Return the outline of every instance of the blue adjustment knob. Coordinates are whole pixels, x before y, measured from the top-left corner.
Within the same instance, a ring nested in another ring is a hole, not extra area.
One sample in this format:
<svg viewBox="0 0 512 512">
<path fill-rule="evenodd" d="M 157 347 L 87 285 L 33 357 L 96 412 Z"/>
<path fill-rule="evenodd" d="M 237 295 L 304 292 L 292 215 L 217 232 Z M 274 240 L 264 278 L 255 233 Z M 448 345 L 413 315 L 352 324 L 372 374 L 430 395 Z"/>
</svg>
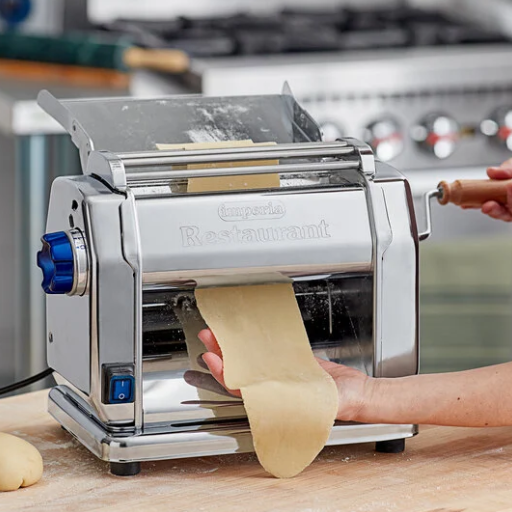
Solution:
<svg viewBox="0 0 512 512">
<path fill-rule="evenodd" d="M 74 259 L 72 245 L 69 238 L 65 232 L 57 232 L 44 235 L 41 240 L 43 244 L 42 250 L 37 255 L 37 265 L 41 268 L 43 275 L 42 288 L 48 294 L 64 294 L 68 293 L 73 289 L 74 277 Z"/>
</svg>

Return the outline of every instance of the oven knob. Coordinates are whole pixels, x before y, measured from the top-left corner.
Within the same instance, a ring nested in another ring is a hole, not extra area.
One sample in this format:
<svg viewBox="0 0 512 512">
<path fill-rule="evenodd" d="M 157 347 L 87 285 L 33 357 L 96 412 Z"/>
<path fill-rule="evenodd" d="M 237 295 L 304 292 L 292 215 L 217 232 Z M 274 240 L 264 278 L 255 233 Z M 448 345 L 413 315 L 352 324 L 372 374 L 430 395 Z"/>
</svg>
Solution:
<svg viewBox="0 0 512 512">
<path fill-rule="evenodd" d="M 343 137 L 343 132 L 341 128 L 335 123 L 330 121 L 320 122 L 320 129 L 322 133 L 323 140 L 327 142 L 333 142 Z"/>
<path fill-rule="evenodd" d="M 451 117 L 441 114 L 433 114 L 428 116 L 418 125 L 414 127 L 411 132 L 412 139 L 416 141 L 422 148 L 432 153 L 439 159 L 445 159 L 451 156 L 455 151 L 460 134 L 460 128 L 457 122 Z"/>
<path fill-rule="evenodd" d="M 398 156 L 403 150 L 404 146 L 404 140 L 398 123 L 394 120 L 390 118 L 386 118 L 375 122 L 367 126 L 363 133 L 363 140 L 371 146 L 377 158 L 382 161 L 387 162 L 392 160 Z"/>
<path fill-rule="evenodd" d="M 497 110 L 489 119 L 486 119 L 480 123 L 480 128 L 481 132 L 495 142 L 496 142 L 512 151 L 512 107 L 508 107 Z"/>
</svg>

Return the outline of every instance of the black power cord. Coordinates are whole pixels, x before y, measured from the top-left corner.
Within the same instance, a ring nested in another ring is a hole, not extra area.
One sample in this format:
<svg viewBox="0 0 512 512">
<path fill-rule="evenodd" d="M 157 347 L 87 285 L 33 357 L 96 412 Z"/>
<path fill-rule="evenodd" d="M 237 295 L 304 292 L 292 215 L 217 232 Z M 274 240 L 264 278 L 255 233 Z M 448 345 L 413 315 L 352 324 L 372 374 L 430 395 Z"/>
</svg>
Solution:
<svg viewBox="0 0 512 512">
<path fill-rule="evenodd" d="M 43 379 L 49 376 L 53 373 L 53 369 L 47 367 L 47 369 L 33 376 L 23 380 L 4 387 L 0 389 L 0 395 L 6 394 L 17 390 L 30 385 Z"/>
</svg>

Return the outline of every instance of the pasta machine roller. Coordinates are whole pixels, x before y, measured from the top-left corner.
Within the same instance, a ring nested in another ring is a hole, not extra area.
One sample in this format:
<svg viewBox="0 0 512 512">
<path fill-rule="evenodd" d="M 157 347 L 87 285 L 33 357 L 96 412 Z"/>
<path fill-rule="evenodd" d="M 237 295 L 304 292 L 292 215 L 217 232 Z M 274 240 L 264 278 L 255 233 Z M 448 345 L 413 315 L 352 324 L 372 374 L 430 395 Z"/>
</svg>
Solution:
<svg viewBox="0 0 512 512">
<path fill-rule="evenodd" d="M 96 456 L 110 463 L 114 474 L 137 474 L 143 461 L 252 451 L 252 440 L 242 402 L 219 386 L 201 362 L 200 354 L 205 351 L 196 335 L 205 325 L 193 301 L 196 285 L 237 285 L 292 281 L 313 351 L 320 357 L 352 366 L 375 377 L 400 377 L 418 372 L 418 242 L 427 235 L 418 233 L 410 187 L 405 177 L 388 165 L 375 160 L 370 147 L 351 138 L 325 143 L 317 124 L 285 88 L 281 95 L 222 97 L 187 96 L 144 99 L 59 100 L 43 90 L 38 103 L 66 129 L 79 151 L 83 176 L 58 177 L 52 185 L 46 233 L 38 257 L 47 299 L 47 357 L 59 384 L 49 392 L 49 413 Z M 416 434 L 416 425 L 335 424 L 328 445 L 375 442 L 380 451 L 401 451 L 405 439 Z M 279 174 L 280 187 L 203 193 L 187 193 L 187 179 L 202 177 L 265 174 Z M 163 149 L 161 145 L 220 142 L 251 141 L 251 145 Z"/>
</svg>

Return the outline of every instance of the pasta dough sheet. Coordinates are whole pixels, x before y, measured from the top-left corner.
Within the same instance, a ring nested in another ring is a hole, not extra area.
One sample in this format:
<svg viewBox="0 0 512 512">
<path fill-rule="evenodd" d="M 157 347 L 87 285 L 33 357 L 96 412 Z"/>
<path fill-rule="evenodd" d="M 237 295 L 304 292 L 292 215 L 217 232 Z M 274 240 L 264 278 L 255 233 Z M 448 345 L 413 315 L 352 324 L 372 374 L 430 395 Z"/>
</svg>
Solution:
<svg viewBox="0 0 512 512">
<path fill-rule="evenodd" d="M 278 174 L 256 174 L 258 175 L 236 176 L 223 176 L 208 178 L 190 178 L 188 181 L 187 192 L 205 192 L 270 188 L 279 187 L 280 183 L 280 179 Z M 272 145 L 275 143 L 263 143 L 255 144 L 250 140 L 242 141 L 227 141 L 211 143 L 165 144 L 157 144 L 159 150 L 215 149 L 219 148 L 257 146 L 266 145 Z M 177 169 L 194 169 L 224 167 L 228 168 L 237 167 L 244 167 L 254 165 L 277 165 L 279 160 L 265 160 L 256 162 L 252 161 L 248 162 L 241 161 L 205 164 L 193 164 L 181 167 L 174 167 Z"/>
<path fill-rule="evenodd" d="M 285 478 L 297 475 L 312 462 L 325 445 L 334 423 L 338 407 L 338 391 L 333 379 L 320 366 L 314 358 L 296 300 L 292 284 L 281 284 L 197 289 L 195 293 L 200 313 L 216 337 L 223 354 L 225 383 L 231 389 L 240 389 L 251 428 L 255 451 L 264 469 L 276 477 Z M 265 175 L 195 178 L 188 181 L 188 192 L 199 192 L 279 187 L 280 182 L 278 174 Z M 237 141 L 199 144 L 158 145 L 159 149 L 194 149 L 245 146 L 251 145 L 253 141 Z M 213 163 L 207 167 L 231 167 L 252 165 L 256 162 Z M 264 161 L 258 165 L 276 165 L 279 161 Z M 186 168 L 200 168 L 205 164 L 193 164 Z"/>
<path fill-rule="evenodd" d="M 295 476 L 308 466 L 323 448 L 330 434 L 338 410 L 338 394 L 336 385 L 333 380 L 320 366 L 313 355 L 291 284 L 275 284 L 254 286 L 196 289 L 196 298 L 200 312 L 217 339 L 223 355 L 225 383 L 231 389 L 240 389 L 250 424 L 256 453 L 261 464 L 267 471 L 277 477 L 284 478 Z"/>
</svg>

